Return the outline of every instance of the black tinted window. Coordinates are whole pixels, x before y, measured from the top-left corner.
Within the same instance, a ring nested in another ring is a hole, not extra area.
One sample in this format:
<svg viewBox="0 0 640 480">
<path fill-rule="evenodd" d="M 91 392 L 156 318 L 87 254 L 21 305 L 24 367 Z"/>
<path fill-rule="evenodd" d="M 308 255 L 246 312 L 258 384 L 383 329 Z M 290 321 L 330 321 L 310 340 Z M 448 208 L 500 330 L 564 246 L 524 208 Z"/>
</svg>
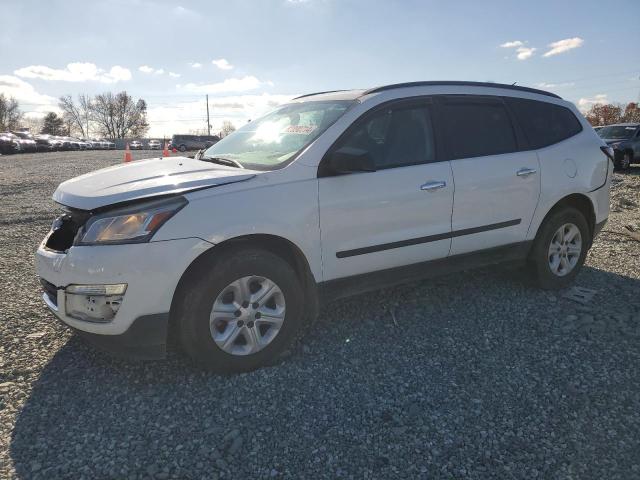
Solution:
<svg viewBox="0 0 640 480">
<path fill-rule="evenodd" d="M 517 145 L 509 116 L 502 102 L 482 99 L 445 99 L 442 104 L 442 115 L 445 133 L 451 156 L 455 159 L 502 154 L 517 151 Z"/>
<path fill-rule="evenodd" d="M 402 107 L 391 107 L 382 109 L 363 121 L 341 141 L 338 148 L 346 147 L 368 151 L 375 163 L 377 169 L 381 169 L 411 165 L 430 162 L 435 159 L 435 153 L 432 127 L 429 114 L 425 106 L 404 106 Z"/>
<path fill-rule="evenodd" d="M 531 100 L 511 98 L 508 101 L 516 116 L 532 148 L 540 148 L 557 143 L 579 133 L 582 129 L 581 124 L 572 112 L 567 108 L 549 103 Z"/>
</svg>

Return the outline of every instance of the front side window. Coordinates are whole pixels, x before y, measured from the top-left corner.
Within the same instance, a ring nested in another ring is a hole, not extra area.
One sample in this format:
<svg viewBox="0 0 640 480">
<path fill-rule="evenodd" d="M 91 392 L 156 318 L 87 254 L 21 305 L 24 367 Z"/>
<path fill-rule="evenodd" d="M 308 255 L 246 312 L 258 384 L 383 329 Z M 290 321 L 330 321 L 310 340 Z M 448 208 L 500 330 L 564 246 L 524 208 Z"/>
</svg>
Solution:
<svg viewBox="0 0 640 480">
<path fill-rule="evenodd" d="M 458 159 L 494 155 L 518 151 L 514 133 L 508 113 L 500 100 L 478 99 L 466 99 L 448 98 L 443 101 L 441 107 L 444 130 L 450 152 L 451 159 Z"/>
<path fill-rule="evenodd" d="M 508 102 L 522 127 L 531 147 L 535 149 L 542 148 L 557 143 L 573 136 L 582 131 L 582 126 L 576 117 L 568 108 L 546 102 L 515 98 L 509 98 Z"/>
<path fill-rule="evenodd" d="M 356 101 L 339 101 L 310 101 L 285 105 L 259 119 L 250 122 L 213 145 L 204 152 L 203 158 L 216 158 L 230 160 L 250 169 L 267 170 L 275 169 L 285 165 L 300 151 L 307 146 L 347 111 Z"/>
<path fill-rule="evenodd" d="M 381 109 L 362 121 L 338 143 L 337 148 L 350 148 L 365 151 L 370 155 L 378 170 L 382 169 L 412 165 L 434 161 L 435 153 L 433 134 L 429 113 L 426 106 L 400 106 Z"/>
</svg>

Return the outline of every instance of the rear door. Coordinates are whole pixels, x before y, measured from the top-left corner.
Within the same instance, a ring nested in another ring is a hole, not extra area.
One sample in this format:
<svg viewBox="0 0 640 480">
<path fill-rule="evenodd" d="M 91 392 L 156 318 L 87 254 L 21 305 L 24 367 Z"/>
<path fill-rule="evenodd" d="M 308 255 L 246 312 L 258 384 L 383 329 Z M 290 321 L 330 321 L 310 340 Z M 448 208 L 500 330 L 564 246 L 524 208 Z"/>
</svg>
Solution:
<svg viewBox="0 0 640 480">
<path fill-rule="evenodd" d="M 340 148 L 349 148 L 367 151 L 376 163 L 376 171 L 327 176 L 320 173 L 319 184 L 319 205 L 324 279 L 329 280 L 446 257 L 449 251 L 453 192 L 453 182 L 450 165 L 437 150 L 432 122 L 432 106 L 427 98 L 388 104 L 375 108 L 353 124 L 329 151 Z"/>
<path fill-rule="evenodd" d="M 538 158 L 535 151 L 519 151 L 519 144 L 525 141 L 516 129 L 508 109 L 500 97 L 485 97 L 469 95 L 443 96 L 438 98 L 439 119 L 442 126 L 455 183 L 454 202 L 452 220 L 452 235 L 451 256 L 524 241 L 540 195 L 540 179 Z"/>
</svg>

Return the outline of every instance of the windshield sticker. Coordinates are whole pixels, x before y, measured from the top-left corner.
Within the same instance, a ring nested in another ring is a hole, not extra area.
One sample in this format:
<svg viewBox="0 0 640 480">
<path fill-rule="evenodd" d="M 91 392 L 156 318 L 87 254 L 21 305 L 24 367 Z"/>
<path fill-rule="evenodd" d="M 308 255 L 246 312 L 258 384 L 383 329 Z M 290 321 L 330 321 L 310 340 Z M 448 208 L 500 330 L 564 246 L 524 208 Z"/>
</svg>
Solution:
<svg viewBox="0 0 640 480">
<path fill-rule="evenodd" d="M 283 133 L 301 134 L 306 135 L 307 135 L 314 131 L 317 128 L 314 126 L 301 126 L 291 125 L 284 129 Z"/>
<path fill-rule="evenodd" d="M 636 127 L 625 127 L 626 130 L 635 130 Z"/>
</svg>

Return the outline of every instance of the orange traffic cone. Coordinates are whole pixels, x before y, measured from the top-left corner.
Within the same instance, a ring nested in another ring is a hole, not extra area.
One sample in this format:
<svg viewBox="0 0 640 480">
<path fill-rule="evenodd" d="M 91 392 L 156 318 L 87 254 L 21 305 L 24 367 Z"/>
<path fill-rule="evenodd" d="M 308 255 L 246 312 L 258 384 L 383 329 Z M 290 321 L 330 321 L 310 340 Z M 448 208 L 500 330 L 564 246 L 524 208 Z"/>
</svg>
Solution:
<svg viewBox="0 0 640 480">
<path fill-rule="evenodd" d="M 172 150 L 173 153 L 177 153 L 178 150 L 174 147 Z"/>
<path fill-rule="evenodd" d="M 127 163 L 132 161 L 132 155 L 129 146 L 128 142 L 126 145 L 124 156 L 124 163 Z"/>
<path fill-rule="evenodd" d="M 169 152 L 168 148 L 168 144 L 169 143 L 165 142 L 164 147 L 162 154 L 163 157 L 168 157 L 170 155 Z"/>
</svg>

